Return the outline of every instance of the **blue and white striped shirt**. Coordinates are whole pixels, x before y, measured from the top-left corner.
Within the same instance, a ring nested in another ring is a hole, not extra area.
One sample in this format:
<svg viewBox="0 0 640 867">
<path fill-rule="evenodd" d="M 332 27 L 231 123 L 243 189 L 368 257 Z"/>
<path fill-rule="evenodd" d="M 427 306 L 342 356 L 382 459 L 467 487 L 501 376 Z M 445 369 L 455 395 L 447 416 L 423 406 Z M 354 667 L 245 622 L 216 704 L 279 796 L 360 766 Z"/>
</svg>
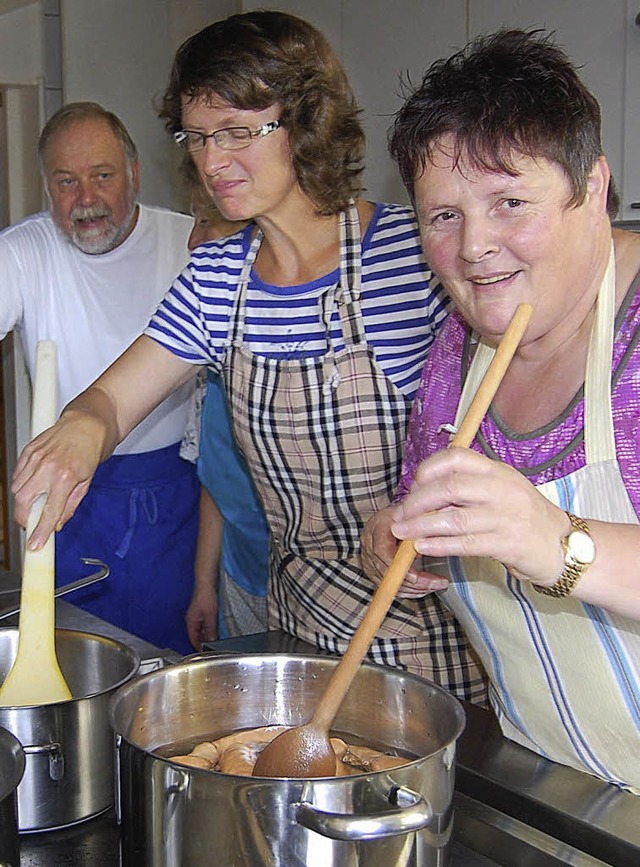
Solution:
<svg viewBox="0 0 640 867">
<path fill-rule="evenodd" d="M 424 361 L 438 328 L 448 314 L 449 302 L 441 287 L 437 286 L 423 257 L 413 211 L 403 206 L 378 203 L 362 242 L 362 291 L 361 306 L 367 342 L 384 372 L 403 394 L 412 398 L 417 388 Z M 189 265 L 176 280 L 157 310 L 145 333 L 184 359 L 198 364 L 205 363 L 219 371 L 229 344 L 229 323 L 242 266 L 249 249 L 252 226 L 230 237 L 205 244 L 194 250 Z M 287 359 L 323 355 L 327 350 L 326 331 L 321 319 L 320 297 L 340 280 L 337 270 L 303 285 L 281 287 L 266 284 L 252 271 L 247 293 L 244 338 L 248 348 L 257 355 Z M 335 352 L 345 347 L 337 304 L 332 311 L 330 334 Z"/>
</svg>

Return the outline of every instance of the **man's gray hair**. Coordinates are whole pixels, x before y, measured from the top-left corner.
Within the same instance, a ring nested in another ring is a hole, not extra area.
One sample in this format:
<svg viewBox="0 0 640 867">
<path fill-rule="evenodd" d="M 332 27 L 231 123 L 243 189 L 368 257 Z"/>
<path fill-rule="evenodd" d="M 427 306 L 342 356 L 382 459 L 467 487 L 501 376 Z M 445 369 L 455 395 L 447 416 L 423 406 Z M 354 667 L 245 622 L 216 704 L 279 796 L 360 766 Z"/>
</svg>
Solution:
<svg viewBox="0 0 640 867">
<path fill-rule="evenodd" d="M 55 113 L 46 123 L 41 133 L 38 144 L 38 154 L 41 173 L 44 179 L 44 156 L 51 137 L 60 130 L 77 122 L 89 119 L 99 119 L 106 122 L 120 143 L 129 164 L 130 173 L 133 171 L 133 166 L 138 160 L 138 151 L 128 131 L 120 119 L 113 113 L 105 109 L 97 103 L 91 102 L 74 102 L 64 106 Z"/>
</svg>

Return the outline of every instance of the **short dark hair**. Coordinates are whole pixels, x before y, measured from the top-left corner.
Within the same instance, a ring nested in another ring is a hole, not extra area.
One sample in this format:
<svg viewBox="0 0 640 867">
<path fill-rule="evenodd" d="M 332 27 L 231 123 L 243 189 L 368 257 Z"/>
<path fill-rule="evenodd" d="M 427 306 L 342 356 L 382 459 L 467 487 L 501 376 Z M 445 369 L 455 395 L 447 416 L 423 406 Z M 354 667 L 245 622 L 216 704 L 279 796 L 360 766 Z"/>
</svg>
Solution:
<svg viewBox="0 0 640 867">
<path fill-rule="evenodd" d="M 430 159 L 439 140 L 446 135 L 453 136 L 456 160 L 464 153 L 479 167 L 514 174 L 513 157 L 518 154 L 545 158 L 563 168 L 571 187 L 569 206 L 580 205 L 586 194 L 588 177 L 597 159 L 602 155 L 600 107 L 597 100 L 581 80 L 575 67 L 564 51 L 553 42 L 553 34 L 540 30 L 504 30 L 472 40 L 463 50 L 446 59 L 440 59 L 431 65 L 419 86 L 412 92 L 396 115 L 390 134 L 389 151 L 398 165 L 404 183 L 413 199 L 413 183 Z M 609 188 L 608 209 L 612 217 L 617 212 L 619 200 L 612 181 Z"/>
<path fill-rule="evenodd" d="M 190 38 L 178 49 L 159 113 L 170 134 L 182 128 L 182 100 L 218 97 L 236 108 L 261 110 L 279 103 L 281 124 L 287 130 L 295 173 L 300 186 L 314 203 L 319 213 L 329 215 L 344 209 L 350 200 L 360 193 L 365 141 L 357 104 L 348 79 L 337 57 L 325 37 L 313 26 L 297 17 L 277 11 L 257 11 L 235 15 L 212 24 Z"/>
<path fill-rule="evenodd" d="M 53 135 L 60 130 L 77 122 L 89 119 L 100 119 L 107 123 L 120 143 L 131 168 L 138 160 L 138 152 L 136 146 L 122 121 L 113 113 L 107 110 L 97 103 L 85 101 L 81 102 L 68 103 L 58 110 L 46 123 L 40 135 L 38 146 L 38 154 L 42 173 L 44 174 L 44 155 L 49 142 Z"/>
</svg>

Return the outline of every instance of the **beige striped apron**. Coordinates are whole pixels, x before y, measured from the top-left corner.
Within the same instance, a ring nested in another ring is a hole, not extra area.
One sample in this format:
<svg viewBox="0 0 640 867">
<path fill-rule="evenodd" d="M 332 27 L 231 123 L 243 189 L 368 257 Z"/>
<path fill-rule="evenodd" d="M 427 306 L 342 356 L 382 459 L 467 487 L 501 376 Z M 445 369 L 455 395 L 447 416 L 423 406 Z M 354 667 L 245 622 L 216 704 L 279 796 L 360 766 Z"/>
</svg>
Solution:
<svg viewBox="0 0 640 867">
<path fill-rule="evenodd" d="M 573 599 L 556 599 L 538 594 L 528 583 L 515 580 L 499 563 L 484 558 L 453 558 L 450 564 L 452 583 L 442 597 L 463 625 L 491 677 L 490 699 L 506 736 L 549 758 L 630 788 L 640 788 L 640 623 Z M 616 456 L 611 403 L 611 378 L 615 308 L 615 266 L 613 252 L 598 298 L 587 363 L 584 393 L 586 466 L 563 478 L 537 487 L 550 501 L 582 517 L 621 523 L 639 523 L 621 476 Z M 455 424 L 462 418 L 494 351 L 480 342 L 463 391 Z"/>
<path fill-rule="evenodd" d="M 271 530 L 269 605 L 269 624 L 331 652 L 344 653 L 375 588 L 359 566 L 360 535 L 367 519 L 391 500 L 397 486 L 410 403 L 381 371 L 366 341 L 360 305 L 361 239 L 356 207 L 341 215 L 340 282 L 319 298 L 319 315 L 325 326 L 328 350 L 324 356 L 286 359 L 253 355 L 243 341 L 246 290 L 262 237 L 258 233 L 246 258 L 231 319 L 231 346 L 225 365 L 225 379 L 235 434 L 247 460 Z M 436 596 L 418 600 L 396 599 L 373 644 L 368 658 L 419 673 L 451 689 L 457 695 L 483 703 L 487 697 L 484 678 L 456 621 Z M 331 344 L 330 318 L 337 303 L 346 347 L 335 353 Z"/>
</svg>

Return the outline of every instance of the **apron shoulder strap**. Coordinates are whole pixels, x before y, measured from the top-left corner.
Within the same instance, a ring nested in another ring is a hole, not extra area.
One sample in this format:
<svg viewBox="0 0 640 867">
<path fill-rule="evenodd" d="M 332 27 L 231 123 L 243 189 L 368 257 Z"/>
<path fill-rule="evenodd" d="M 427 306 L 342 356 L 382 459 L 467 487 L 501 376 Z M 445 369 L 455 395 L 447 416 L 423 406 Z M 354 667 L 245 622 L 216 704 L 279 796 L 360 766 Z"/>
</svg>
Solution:
<svg viewBox="0 0 640 867">
<path fill-rule="evenodd" d="M 479 340 L 474 357 L 464 383 L 454 422 L 454 427 L 456 432 L 472 401 L 495 354 L 495 349 L 483 342 Z M 453 438 L 455 432 L 451 432 L 450 438 Z"/>
<path fill-rule="evenodd" d="M 352 345 L 365 342 L 365 333 L 360 308 L 362 269 L 361 231 L 359 217 L 355 202 L 351 201 L 346 211 L 340 214 L 340 285 L 337 297 L 343 334 L 346 345 Z"/>
</svg>

